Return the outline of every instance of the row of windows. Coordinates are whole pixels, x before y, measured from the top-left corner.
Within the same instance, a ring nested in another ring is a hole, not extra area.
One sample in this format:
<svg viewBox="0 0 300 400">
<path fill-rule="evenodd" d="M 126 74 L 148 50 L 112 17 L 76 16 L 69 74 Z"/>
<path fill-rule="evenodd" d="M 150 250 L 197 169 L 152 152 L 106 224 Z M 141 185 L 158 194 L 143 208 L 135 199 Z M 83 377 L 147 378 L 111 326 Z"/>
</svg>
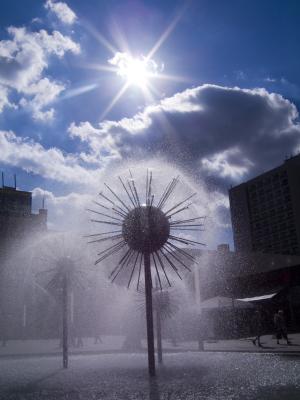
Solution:
<svg viewBox="0 0 300 400">
<path fill-rule="evenodd" d="M 253 251 L 263 251 L 276 254 L 283 254 L 292 255 L 299 254 L 299 247 L 295 247 L 281 248 L 279 249 L 271 246 L 263 247 L 265 248 L 257 247 L 253 246 Z"/>
<path fill-rule="evenodd" d="M 250 204 L 255 204 L 272 200 L 279 201 L 281 201 L 286 198 L 284 197 L 290 195 L 290 191 L 289 187 L 287 187 L 281 190 L 271 191 L 270 191 L 259 194 L 256 192 L 251 193 L 250 197 L 249 198 Z"/>
<path fill-rule="evenodd" d="M 260 223 L 265 224 L 273 224 L 273 223 L 277 224 L 281 223 L 286 222 L 290 224 L 293 223 L 293 214 L 283 213 L 274 213 L 265 211 L 265 212 L 257 214 L 252 215 L 250 218 L 252 224 L 256 224 Z"/>
<path fill-rule="evenodd" d="M 267 177 L 261 179 L 255 183 L 252 183 L 249 187 L 249 191 L 252 192 L 258 190 L 265 189 L 263 188 L 268 188 L 271 186 L 278 186 L 279 184 L 283 185 L 283 186 L 288 184 L 287 171 L 285 170 L 280 172 L 279 172 Z"/>
<path fill-rule="evenodd" d="M 290 232 L 288 229 L 287 231 L 283 231 L 279 233 L 273 232 L 263 232 L 265 231 L 257 232 L 253 232 L 253 241 L 260 241 L 262 240 L 266 242 L 277 241 L 283 242 L 287 240 L 291 242 L 296 242 L 297 244 L 297 237 L 296 232 Z"/>
<path fill-rule="evenodd" d="M 297 242 L 293 240 L 294 241 L 283 240 L 285 241 L 277 241 L 259 240 L 255 240 L 254 242 L 253 240 L 253 245 L 256 246 L 264 247 L 271 246 L 279 248 L 286 247 L 298 247 L 298 243 Z"/>
<path fill-rule="evenodd" d="M 251 227 L 254 231 L 261 228 L 270 229 L 276 228 L 276 230 L 281 229 L 287 227 L 291 230 L 294 230 L 295 226 L 293 218 L 290 217 L 284 218 L 275 217 L 275 218 L 264 220 L 263 221 L 257 220 L 258 221 L 252 220 L 251 223 Z"/>
</svg>

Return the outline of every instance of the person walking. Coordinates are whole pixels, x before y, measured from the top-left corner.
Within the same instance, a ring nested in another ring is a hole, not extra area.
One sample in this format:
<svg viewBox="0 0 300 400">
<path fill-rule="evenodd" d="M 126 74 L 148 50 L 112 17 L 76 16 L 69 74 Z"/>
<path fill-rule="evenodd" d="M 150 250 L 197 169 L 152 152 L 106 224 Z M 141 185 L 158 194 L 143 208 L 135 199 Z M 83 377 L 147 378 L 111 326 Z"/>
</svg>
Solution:
<svg viewBox="0 0 300 400">
<path fill-rule="evenodd" d="M 287 332 L 287 328 L 283 310 L 279 310 L 274 316 L 274 322 L 276 334 L 277 344 L 280 344 L 279 340 L 283 338 L 284 338 L 289 346 L 291 343 L 288 338 Z"/>
<path fill-rule="evenodd" d="M 262 347 L 260 340 L 260 338 L 262 334 L 262 326 L 263 328 L 262 320 L 262 316 L 260 310 L 256 310 L 254 314 L 253 321 L 253 328 L 256 334 L 255 338 L 252 341 L 253 344 L 256 345 L 256 341 L 259 347 Z"/>
</svg>

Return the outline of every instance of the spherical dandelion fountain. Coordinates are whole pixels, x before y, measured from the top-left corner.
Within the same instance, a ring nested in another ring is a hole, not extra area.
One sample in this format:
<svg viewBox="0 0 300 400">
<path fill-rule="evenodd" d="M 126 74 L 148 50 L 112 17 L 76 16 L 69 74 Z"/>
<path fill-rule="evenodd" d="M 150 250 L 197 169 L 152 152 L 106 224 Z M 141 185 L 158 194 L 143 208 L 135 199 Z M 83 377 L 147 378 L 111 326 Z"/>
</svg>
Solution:
<svg viewBox="0 0 300 400">
<path fill-rule="evenodd" d="M 69 340 L 70 336 L 69 331 L 73 327 L 74 307 L 74 290 L 86 287 L 88 280 L 88 272 L 85 268 L 81 268 L 81 263 L 84 258 L 82 254 L 83 248 L 79 246 L 78 237 L 75 235 L 68 235 L 62 234 L 51 234 L 47 235 L 38 244 L 36 264 L 41 266 L 40 270 L 35 273 L 36 283 L 40 282 L 39 288 L 44 287 L 46 293 L 55 293 L 57 302 L 61 309 L 61 341 L 63 364 L 63 368 L 68 368 L 69 360 Z"/>
<path fill-rule="evenodd" d="M 143 193 L 139 192 L 134 178 L 131 172 L 127 179 L 119 178 L 121 193 L 112 189 L 109 185 L 105 184 L 106 192 L 99 192 L 100 201 L 93 202 L 100 210 L 87 209 L 103 218 L 90 220 L 103 226 L 108 225 L 115 228 L 109 231 L 91 234 L 86 236 L 94 238 L 88 243 L 100 243 L 112 241 L 116 242 L 98 253 L 99 257 L 94 264 L 96 265 L 119 252 L 123 254 L 109 275 L 113 283 L 124 271 L 128 272 L 127 288 L 129 288 L 132 282 L 136 277 L 136 287 L 138 291 L 142 273 L 144 276 L 147 331 L 148 359 L 149 374 L 154 377 L 155 371 L 152 296 L 152 271 L 156 274 L 161 291 L 165 282 L 171 287 L 170 271 L 182 279 L 178 266 L 190 271 L 189 265 L 197 260 L 181 247 L 185 245 L 205 245 L 200 242 L 182 237 L 181 233 L 188 231 L 203 231 L 203 217 L 185 218 L 179 219 L 179 215 L 190 208 L 192 198 L 197 194 L 194 193 L 170 207 L 168 201 L 173 193 L 179 181 L 179 177 L 173 178 L 163 192 L 158 201 L 154 201 L 156 197 L 153 192 L 153 180 L 152 171 L 147 171 Z"/>
</svg>

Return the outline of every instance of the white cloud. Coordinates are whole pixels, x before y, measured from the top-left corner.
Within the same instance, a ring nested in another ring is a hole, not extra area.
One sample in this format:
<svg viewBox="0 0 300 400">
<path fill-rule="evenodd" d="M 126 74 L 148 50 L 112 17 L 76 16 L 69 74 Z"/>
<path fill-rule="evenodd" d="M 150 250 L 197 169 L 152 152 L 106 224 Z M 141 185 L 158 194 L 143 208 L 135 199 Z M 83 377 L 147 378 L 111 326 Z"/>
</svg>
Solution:
<svg viewBox="0 0 300 400">
<path fill-rule="evenodd" d="M 47 78 L 43 78 L 37 82 L 30 85 L 24 90 L 24 94 L 32 96 L 31 100 L 29 101 L 25 98 L 20 99 L 20 104 L 25 107 L 27 106 L 32 109 L 33 117 L 35 119 L 47 121 L 52 119 L 54 114 L 54 109 L 52 108 L 46 111 L 42 111 L 45 107 L 55 100 L 58 96 L 65 88 L 62 84 L 51 81 Z"/>
<path fill-rule="evenodd" d="M 71 154 L 65 154 L 60 150 L 56 148 L 45 149 L 42 145 L 27 138 L 22 138 L 17 136 L 12 132 L 0 131 L 0 161 L 4 164 L 15 166 L 32 173 L 37 174 L 43 177 L 67 184 L 74 184 L 91 187 L 98 181 L 99 173 L 95 170 L 86 168 L 80 164 L 80 159 L 77 155 Z"/>
<path fill-rule="evenodd" d="M 58 196 L 51 192 L 38 187 L 33 189 L 32 193 L 33 197 L 33 203 L 35 208 L 40 208 L 45 199 L 45 206 L 48 210 L 48 227 L 51 229 L 66 231 L 74 231 L 78 230 L 82 234 L 85 229 L 87 233 L 90 228 L 89 216 L 86 210 L 87 207 L 90 206 L 94 196 L 92 195 L 73 192 L 62 196 Z"/>
<path fill-rule="evenodd" d="M 0 85 L 0 113 L 3 111 L 4 107 L 16 108 L 16 106 L 9 101 L 8 94 L 8 89 Z"/>
<path fill-rule="evenodd" d="M 201 161 L 201 165 L 204 171 L 206 171 L 211 174 L 219 176 L 223 178 L 230 178 L 235 181 L 237 181 L 248 173 L 249 169 L 253 166 L 253 163 L 245 158 L 239 148 L 235 146 L 236 147 L 231 148 L 215 154 L 209 157 L 203 157 Z"/>
<path fill-rule="evenodd" d="M 77 17 L 75 13 L 66 3 L 57 1 L 47 0 L 44 6 L 47 9 L 54 13 L 59 20 L 64 23 L 68 25 L 71 25 L 76 21 Z"/>
<path fill-rule="evenodd" d="M 89 154 L 82 153 L 82 159 L 87 162 L 100 162 L 101 156 L 105 156 L 106 163 L 112 159 L 116 159 L 120 158 L 117 146 L 112 136 L 107 134 L 103 129 L 98 129 L 93 127 L 88 121 L 82 122 L 78 125 L 71 123 L 68 129 L 68 134 L 69 132 L 71 138 L 77 137 L 83 142 L 88 142 L 90 149 L 93 152 Z"/>
<path fill-rule="evenodd" d="M 49 119 L 53 114 L 53 110 L 43 110 L 50 102 L 54 100 L 64 88 L 64 84 L 43 77 L 43 73 L 48 66 L 50 56 L 56 56 L 61 59 L 67 51 L 76 54 L 80 53 L 80 46 L 67 36 L 63 36 L 60 32 L 55 31 L 50 34 L 46 30 L 41 30 L 37 32 L 30 32 L 23 28 L 9 27 L 8 32 L 13 39 L 0 41 L 0 83 L 8 92 L 14 90 L 21 95 L 26 96 L 21 101 L 20 105 L 32 108 L 35 119 Z"/>
</svg>

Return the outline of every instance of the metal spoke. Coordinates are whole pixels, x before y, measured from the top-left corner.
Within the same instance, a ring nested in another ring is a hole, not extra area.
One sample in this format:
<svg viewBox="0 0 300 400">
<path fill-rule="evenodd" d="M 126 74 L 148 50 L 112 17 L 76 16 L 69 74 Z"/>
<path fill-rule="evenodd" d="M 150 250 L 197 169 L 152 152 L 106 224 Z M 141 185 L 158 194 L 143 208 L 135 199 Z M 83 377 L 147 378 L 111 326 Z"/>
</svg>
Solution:
<svg viewBox="0 0 300 400">
<path fill-rule="evenodd" d="M 123 219 L 126 218 L 127 215 L 113 207 L 112 209 L 115 213 L 123 218 Z"/>
<path fill-rule="evenodd" d="M 126 262 L 127 263 L 123 263 L 120 267 L 113 279 L 110 281 L 113 283 L 124 267 L 126 269 L 129 264 L 130 261 L 133 256 L 133 253 L 131 253 Z"/>
<path fill-rule="evenodd" d="M 107 214 L 102 213 L 95 210 L 90 209 L 86 209 L 86 211 L 87 211 L 98 214 L 99 215 L 104 216 L 108 218 L 122 222 L 122 220 L 118 218 L 111 216 Z"/>
<path fill-rule="evenodd" d="M 102 256 L 95 262 L 95 265 L 102 261 L 109 256 L 116 253 L 123 248 L 126 244 L 126 243 L 124 240 L 110 247 L 99 253 L 98 252 L 98 256 Z"/>
<path fill-rule="evenodd" d="M 132 251 L 132 249 L 128 248 L 126 252 L 121 258 L 116 266 L 111 272 L 109 276 L 110 279 L 114 274 L 120 265 L 124 262 L 126 262 L 127 259 Z"/>
<path fill-rule="evenodd" d="M 174 177 L 170 183 L 169 181 L 169 183 L 165 189 L 157 205 L 158 208 L 160 208 L 161 203 L 164 198 L 166 194 L 169 189 L 169 188 L 172 184 L 173 180 L 174 182 Z"/>
<path fill-rule="evenodd" d="M 169 238 L 175 240 L 180 240 L 184 241 L 185 244 L 187 242 L 193 245 L 195 244 L 199 244 L 203 246 L 205 246 L 205 244 L 200 242 L 189 239 L 181 238 L 176 236 L 170 235 L 169 234 Z"/>
<path fill-rule="evenodd" d="M 155 253 L 158 259 L 160 265 L 164 273 L 164 275 L 170 287 L 171 287 L 171 284 L 167 275 L 162 261 L 158 253 L 156 251 Z"/>
<path fill-rule="evenodd" d="M 197 217 L 195 218 L 183 220 L 174 221 L 170 223 L 170 225 L 174 225 L 179 224 L 191 222 L 201 219 L 203 219 L 206 217 Z"/>
<path fill-rule="evenodd" d="M 161 199 L 158 204 L 158 208 L 162 209 L 169 197 L 174 190 L 176 186 L 179 181 L 179 176 L 175 177 L 177 178 L 173 178 L 173 179 L 167 187 Z"/>
<path fill-rule="evenodd" d="M 138 292 L 140 279 L 142 264 L 143 258 L 143 254 L 141 253 L 140 252 L 141 256 L 139 268 L 138 278 L 137 285 L 137 290 Z"/>
<path fill-rule="evenodd" d="M 148 207 L 148 179 L 149 181 L 148 174 L 148 170 L 147 168 L 146 177 L 146 187 L 145 202 Z"/>
<path fill-rule="evenodd" d="M 167 211 L 164 213 L 167 215 L 172 211 L 183 204 L 187 201 L 189 200 L 197 194 L 195 193 L 194 193 L 188 197 L 184 200 L 178 203 Z"/>
<path fill-rule="evenodd" d="M 164 252 L 160 249 L 159 251 L 166 259 L 169 263 L 172 268 L 180 279 L 182 280 L 182 278 L 178 271 L 178 270 L 174 264 Z"/>
<path fill-rule="evenodd" d="M 135 204 L 125 185 L 123 181 L 119 175 L 119 179 L 124 189 L 127 194 L 127 195 L 133 206 L 134 208 L 135 206 Z"/>
<path fill-rule="evenodd" d="M 183 207 L 178 210 L 173 212 L 172 214 L 168 215 L 168 218 L 171 218 L 172 216 L 177 214 L 185 210 L 189 209 L 189 206 L 193 203 L 189 203 L 187 206 Z"/>
<path fill-rule="evenodd" d="M 104 238 L 97 239 L 87 242 L 88 243 L 105 242 L 103 241 L 114 240 L 119 239 L 123 237 L 122 234 L 118 234 L 120 235 L 116 235 Z"/>
<path fill-rule="evenodd" d="M 101 233 L 99 233 L 86 235 L 82 236 L 86 238 L 87 237 L 102 236 L 106 234 L 120 233 L 123 231 L 119 230 L 117 231 L 113 231 Z"/>
<path fill-rule="evenodd" d="M 150 198 L 151 200 L 152 185 L 152 171 L 150 171 L 149 187 L 148 198 L 149 204 L 148 204 L 149 206 L 151 201 Z"/>
<path fill-rule="evenodd" d="M 196 260 L 193 256 L 189 254 L 185 251 L 172 243 L 168 241 L 167 242 L 166 244 L 170 246 L 183 255 L 187 258 L 194 262 L 196 262 Z"/>
<path fill-rule="evenodd" d="M 170 229 L 176 229 L 190 227 L 201 227 L 205 225 L 203 224 L 185 224 L 187 225 L 183 224 L 185 225 L 175 224 L 177 225 L 170 225 Z"/>
<path fill-rule="evenodd" d="M 131 249 L 129 249 L 129 254 L 124 258 L 123 262 L 119 264 L 119 269 L 114 277 L 111 282 L 113 283 L 114 281 L 117 277 L 123 268 L 128 266 L 129 263 L 134 253 L 135 252 Z"/>
<path fill-rule="evenodd" d="M 133 188 L 131 184 L 133 183 L 128 179 L 127 182 L 129 188 L 132 196 L 134 200 L 135 206 L 135 207 L 139 207 L 139 205 L 134 192 Z"/>
<path fill-rule="evenodd" d="M 106 200 L 113 205 L 115 205 L 115 203 L 101 192 L 100 191 L 99 196 L 100 196 L 104 198 Z"/>
<path fill-rule="evenodd" d="M 183 227 L 183 228 L 176 226 L 175 227 L 171 227 L 169 228 L 173 230 L 186 231 L 202 232 L 206 231 L 203 229 L 189 228 Z"/>
<path fill-rule="evenodd" d="M 97 220 L 91 219 L 91 222 L 101 223 L 105 224 L 118 226 L 122 226 L 122 224 L 120 223 L 116 223 L 108 221 Z"/>
<path fill-rule="evenodd" d="M 135 195 L 136 195 L 136 199 L 137 199 L 138 206 L 141 206 L 140 201 L 136 187 L 134 179 L 132 179 L 132 183 Z"/>
<path fill-rule="evenodd" d="M 160 208 L 162 209 L 166 203 L 170 196 L 174 190 L 176 186 L 179 181 L 179 176 L 177 177 L 173 180 L 173 182 L 171 186 L 166 194 L 166 195 L 162 203 L 161 204 Z"/>
<path fill-rule="evenodd" d="M 160 290 L 162 290 L 162 287 L 161 280 L 157 265 L 155 258 L 153 253 L 152 252 L 153 263 L 154 261 L 155 268 L 159 283 L 160 287 Z"/>
<path fill-rule="evenodd" d="M 178 262 L 185 268 L 189 271 L 191 272 L 191 270 L 188 266 L 184 264 L 182 260 L 181 260 L 176 256 L 172 253 L 175 253 L 171 251 L 166 247 L 168 246 L 164 246 L 163 249 L 169 253 L 167 254 L 169 254 Z"/>
<path fill-rule="evenodd" d="M 110 208 L 106 206 L 105 206 L 102 204 L 96 201 L 93 201 L 93 203 L 105 209 L 110 210 Z"/>
<path fill-rule="evenodd" d="M 104 184 L 108 189 L 116 198 L 125 208 L 125 210 L 126 208 L 128 212 L 130 212 L 130 208 L 126 205 L 118 195 L 105 183 Z"/>
<path fill-rule="evenodd" d="M 134 273 L 138 258 L 139 254 L 137 251 L 137 254 L 132 270 L 128 284 L 127 288 L 128 287 L 129 289 L 131 281 Z"/>
<path fill-rule="evenodd" d="M 114 254 L 115 254 L 121 250 L 126 244 L 127 243 L 121 243 L 123 244 L 111 250 L 107 253 L 103 255 L 102 256 L 102 257 L 95 262 L 95 265 L 104 260 L 108 257 Z"/>
</svg>

